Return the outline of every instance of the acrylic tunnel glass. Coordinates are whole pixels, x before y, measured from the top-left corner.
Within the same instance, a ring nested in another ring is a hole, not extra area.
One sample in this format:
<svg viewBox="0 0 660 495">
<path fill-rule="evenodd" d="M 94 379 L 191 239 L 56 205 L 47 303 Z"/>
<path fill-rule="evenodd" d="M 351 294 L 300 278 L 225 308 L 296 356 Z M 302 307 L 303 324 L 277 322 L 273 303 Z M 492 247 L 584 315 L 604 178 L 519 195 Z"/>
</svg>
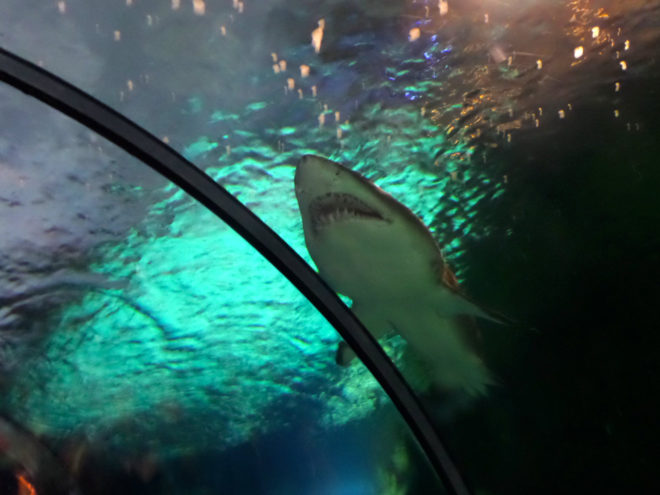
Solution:
<svg viewBox="0 0 660 495">
<path fill-rule="evenodd" d="M 0 87 L 4 124 L 0 133 L 0 302 L 1 424 L 14 424 L 36 437 L 87 494 L 140 490 L 144 493 L 230 493 L 335 494 L 442 493 L 435 474 L 383 391 L 362 364 L 343 369 L 333 362 L 338 335 L 293 286 L 229 227 L 156 173 L 74 121 L 7 86 Z M 35 454 L 12 444 L 0 446 L 0 457 L 13 460 L 2 468 L 18 475 Z"/>
</svg>

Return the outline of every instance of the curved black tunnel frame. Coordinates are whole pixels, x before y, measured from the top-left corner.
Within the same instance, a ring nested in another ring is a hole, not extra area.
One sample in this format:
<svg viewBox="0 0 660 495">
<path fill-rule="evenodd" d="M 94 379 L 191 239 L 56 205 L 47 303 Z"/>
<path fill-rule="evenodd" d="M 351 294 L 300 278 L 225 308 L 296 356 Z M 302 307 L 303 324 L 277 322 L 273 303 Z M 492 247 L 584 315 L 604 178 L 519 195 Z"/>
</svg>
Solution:
<svg viewBox="0 0 660 495">
<path fill-rule="evenodd" d="M 337 296 L 290 246 L 246 207 L 202 171 L 160 140 L 106 105 L 52 74 L 0 48 L 0 80 L 38 99 L 83 124 L 145 163 L 192 196 L 219 217 L 244 238 L 297 287 L 336 329 L 374 376 L 389 396 L 412 430 L 450 493 L 458 495 L 465 495 L 470 493 L 465 483 L 417 398 L 398 370 L 376 341 Z"/>
</svg>

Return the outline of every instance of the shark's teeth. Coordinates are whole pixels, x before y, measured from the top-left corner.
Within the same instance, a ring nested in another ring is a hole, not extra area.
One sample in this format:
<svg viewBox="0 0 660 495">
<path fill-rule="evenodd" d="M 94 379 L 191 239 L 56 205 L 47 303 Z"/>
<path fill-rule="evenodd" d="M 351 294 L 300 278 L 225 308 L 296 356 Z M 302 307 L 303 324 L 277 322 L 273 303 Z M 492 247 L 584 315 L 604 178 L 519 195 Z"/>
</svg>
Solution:
<svg viewBox="0 0 660 495">
<path fill-rule="evenodd" d="M 373 220 L 386 221 L 383 215 L 356 197 L 346 193 L 328 193 L 314 199 L 309 206 L 309 210 L 314 230 L 317 231 L 321 228 L 330 224 L 349 219 L 369 219 Z"/>
</svg>

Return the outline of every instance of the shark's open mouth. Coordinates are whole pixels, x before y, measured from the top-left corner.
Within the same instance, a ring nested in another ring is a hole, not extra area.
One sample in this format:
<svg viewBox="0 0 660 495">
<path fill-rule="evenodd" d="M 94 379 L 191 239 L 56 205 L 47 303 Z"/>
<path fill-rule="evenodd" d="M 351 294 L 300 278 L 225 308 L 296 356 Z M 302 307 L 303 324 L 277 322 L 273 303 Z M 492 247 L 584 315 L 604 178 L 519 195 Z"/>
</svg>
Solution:
<svg viewBox="0 0 660 495">
<path fill-rule="evenodd" d="M 316 232 L 325 226 L 335 222 L 350 219 L 362 218 L 383 221 L 387 221 L 381 214 L 356 197 L 346 193 L 328 193 L 314 199 L 309 206 L 309 210 L 312 222 L 312 227 Z"/>
</svg>

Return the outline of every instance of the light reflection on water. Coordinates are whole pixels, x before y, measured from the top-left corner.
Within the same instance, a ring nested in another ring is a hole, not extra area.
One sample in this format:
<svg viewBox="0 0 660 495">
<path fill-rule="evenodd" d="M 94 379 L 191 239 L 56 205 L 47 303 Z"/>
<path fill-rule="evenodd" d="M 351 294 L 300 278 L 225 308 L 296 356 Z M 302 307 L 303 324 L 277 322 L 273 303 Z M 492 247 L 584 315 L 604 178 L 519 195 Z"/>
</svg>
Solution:
<svg viewBox="0 0 660 495">
<path fill-rule="evenodd" d="M 654 125 L 644 109 L 646 94 L 637 90 L 654 67 L 658 14 L 657 2 L 528 1 L 520 2 L 234 2 L 230 4 L 162 2 L 98 3 L 68 1 L 46 8 L 35 2 L 7 2 L 1 7 L 3 43 L 86 89 L 168 141 L 254 210 L 306 259 L 292 183 L 293 167 L 302 153 L 320 153 L 355 167 L 414 210 L 430 226 L 467 288 L 522 319 L 534 313 L 532 301 L 522 298 L 528 271 L 515 269 L 502 282 L 501 259 L 534 260 L 540 255 L 521 241 L 519 250 L 495 251 L 507 238 L 532 239 L 542 235 L 519 219 L 540 210 L 557 252 L 572 245 L 595 246 L 568 234 L 565 217 L 585 218 L 585 237 L 600 213 L 565 212 L 553 192 L 529 188 L 529 175 L 556 174 L 572 191 L 590 187 L 572 184 L 574 163 L 549 163 L 540 157 L 541 144 L 563 137 L 557 148 L 573 147 L 585 123 L 620 143 Z M 42 287 L 52 287 L 44 306 L 26 304 L 2 315 L 2 324 L 13 331 L 34 320 L 34 308 L 66 308 L 30 330 L 36 341 L 52 324 L 59 328 L 48 347 L 55 361 L 66 353 L 78 387 L 84 387 L 97 404 L 111 404 L 113 410 L 84 408 L 74 401 L 60 403 L 65 410 L 39 408 L 30 390 L 36 376 L 52 372 L 47 363 L 35 365 L 11 401 L 43 428 L 71 429 L 86 413 L 88 422 L 109 424 L 161 405 L 174 418 L 186 414 L 177 403 L 164 401 L 190 383 L 178 378 L 158 389 L 161 376 L 196 376 L 201 389 L 182 393 L 191 405 L 216 400 L 225 383 L 237 383 L 241 375 L 228 376 L 222 363 L 209 364 L 219 353 L 251 378 L 255 390 L 269 397 L 299 394 L 269 378 L 270 369 L 255 374 L 250 356 L 234 356 L 233 344 L 248 344 L 283 363 L 292 350 L 306 355 L 303 394 L 322 386 L 320 377 L 332 377 L 323 426 L 354 417 L 333 412 L 356 402 L 364 390 L 373 395 L 373 383 L 362 385 L 365 375 L 342 377 L 331 361 L 336 337 L 303 303 L 280 303 L 292 299 L 292 290 L 265 266 L 227 254 L 244 250 L 211 219 L 196 211 L 181 193 L 130 167 L 115 170 L 113 153 L 101 146 L 108 159 L 101 171 L 88 168 L 98 142 L 81 133 L 82 146 L 61 147 L 71 129 L 63 127 L 34 139 L 39 145 L 5 136 L 0 172 L 4 187 L 0 212 L 16 221 L 2 224 L 3 261 L 29 244 L 32 254 L 20 278 L 3 285 L 2 298 L 42 295 Z M 257 406 L 232 402 L 227 422 L 226 444 L 241 443 L 255 423 L 267 422 Z M 227 325 L 276 335 L 255 343 L 240 332 L 229 341 L 215 331 L 217 319 Z M 170 331 L 175 338 L 204 335 L 187 347 L 163 348 L 162 335 Z M 66 376 L 55 376 L 45 390 L 65 398 L 72 387 Z M 643 161 L 633 160 L 620 179 L 623 188 L 630 177 L 649 177 Z M 106 326 L 88 325 L 101 335 L 73 339 L 66 331 L 85 328 L 85 320 L 105 322 Z M 70 210 L 103 229 L 71 230 Z M 136 381 L 148 377 L 141 395 L 124 388 L 123 378 L 134 373 Z M 383 397 L 372 398 L 352 411 L 357 418 L 368 414 Z M 43 168 L 70 170 L 71 180 L 48 177 Z M 286 363 L 278 372 L 283 378 L 300 370 L 298 361 Z M 13 264 L 4 261 L 3 281 L 17 274 Z M 119 327 L 142 333 L 136 348 L 129 332 L 114 334 Z M 504 349 L 512 336 L 486 338 Z M 13 370 L 23 358 L 8 352 L 6 361 Z M 500 221 L 511 203 L 518 205 L 509 222 Z M 500 348 L 491 358 L 500 366 L 507 352 Z M 116 344 L 116 354 L 102 355 L 108 340 Z M 250 290 L 252 281 L 265 287 L 256 297 Z M 16 187 L 23 179 L 36 185 L 28 191 Z M 193 303 L 209 313 L 186 314 Z M 71 287 L 93 288 L 84 298 Z M 555 292 L 540 284 L 527 292 Z M 605 150 L 609 141 L 584 147 Z M 116 382 L 104 390 L 98 384 L 104 379 Z M 13 133 L 26 134 L 16 119 Z M 583 180 L 598 185 L 596 172 Z M 292 334 L 288 319 L 293 313 L 296 329 Z M 617 212 L 606 211 L 619 227 Z M 244 409 L 257 411 L 243 418 Z"/>
</svg>

